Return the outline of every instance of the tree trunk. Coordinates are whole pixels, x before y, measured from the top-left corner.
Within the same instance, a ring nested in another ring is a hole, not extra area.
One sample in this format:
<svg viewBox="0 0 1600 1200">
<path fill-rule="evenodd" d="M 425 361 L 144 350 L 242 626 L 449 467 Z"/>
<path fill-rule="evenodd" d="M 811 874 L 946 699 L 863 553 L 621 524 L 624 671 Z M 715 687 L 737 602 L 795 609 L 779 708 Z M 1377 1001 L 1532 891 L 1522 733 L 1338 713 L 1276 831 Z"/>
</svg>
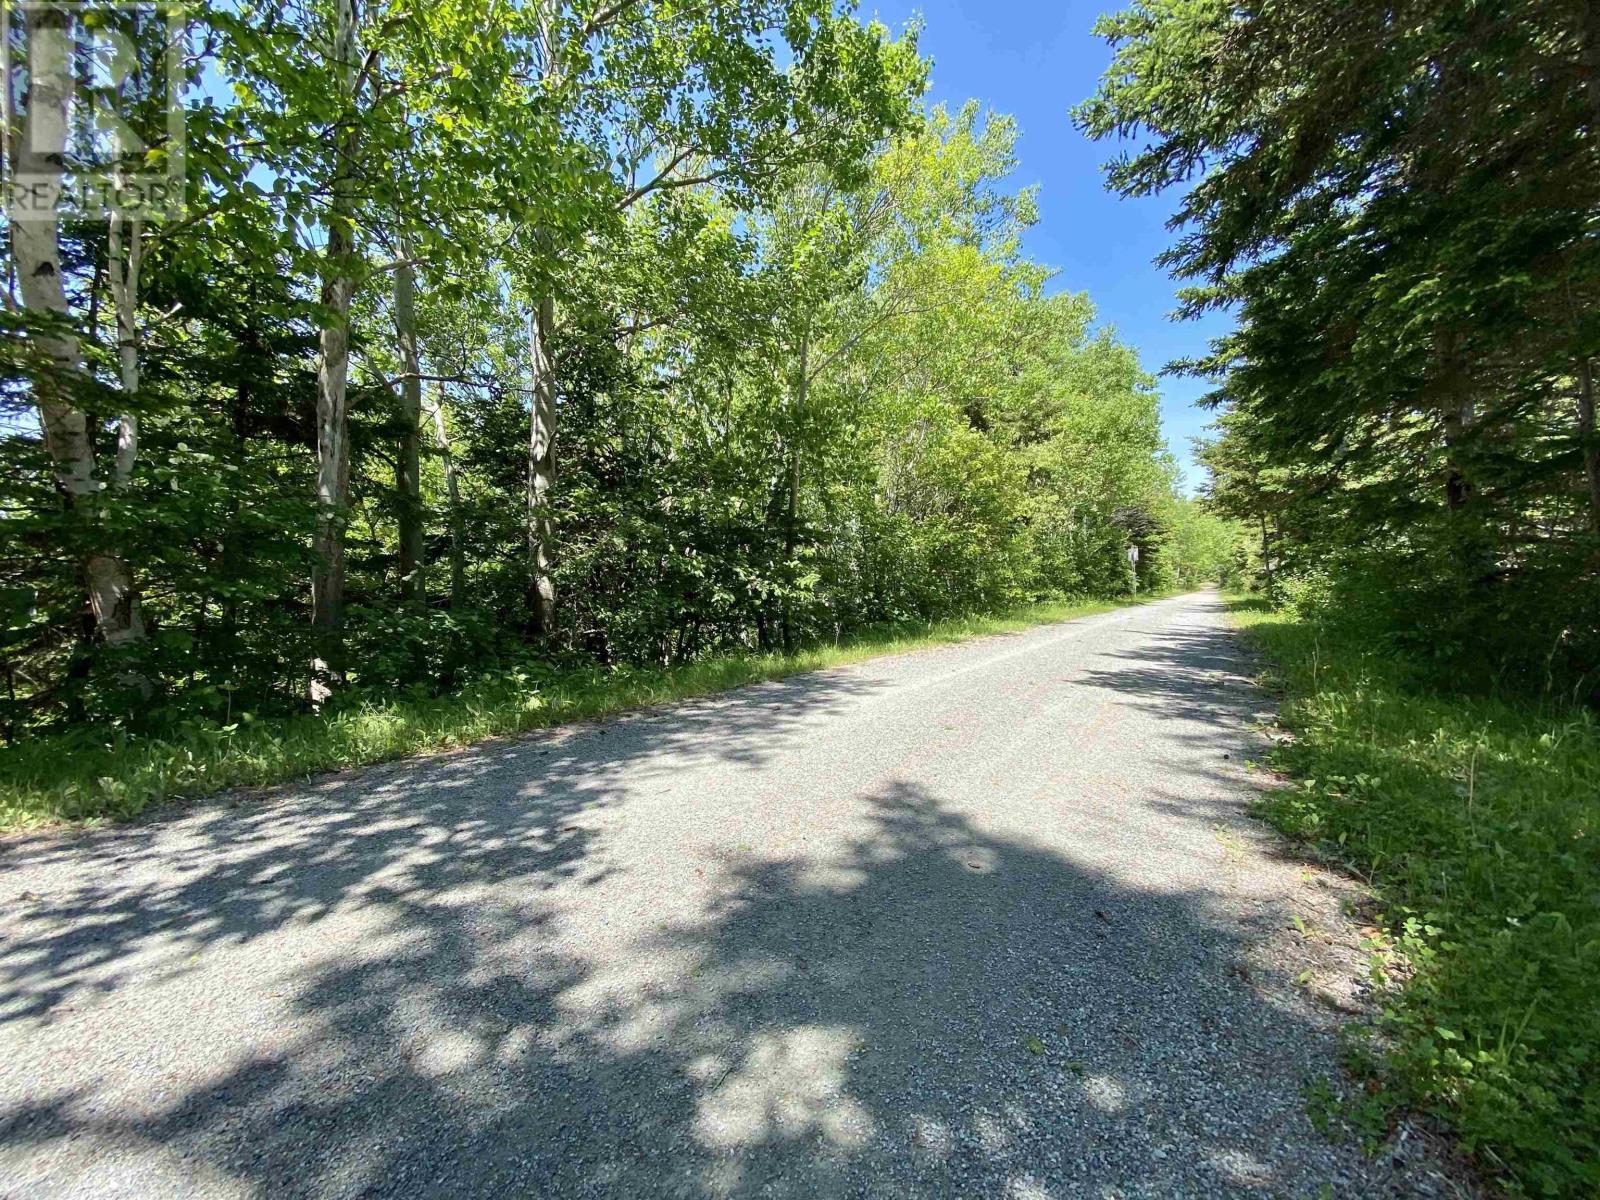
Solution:
<svg viewBox="0 0 1600 1200">
<path fill-rule="evenodd" d="M 1269 528 L 1266 516 L 1263 514 L 1259 516 L 1261 535 L 1261 553 L 1268 597 L 1272 597 L 1274 593 L 1275 580 Z"/>
<path fill-rule="evenodd" d="M 18 192 L 26 182 L 32 203 L 13 217 L 13 243 L 23 304 L 29 310 L 57 317 L 64 326 L 69 312 L 62 276 L 55 205 L 63 184 L 63 164 L 68 136 L 68 114 L 74 83 L 67 12 L 46 5 L 25 9 L 31 73 L 24 128 L 17 153 Z M 44 442 L 59 484 L 69 504 L 90 503 L 99 492 L 86 416 L 70 404 L 69 385 L 82 375 L 83 357 L 76 337 L 59 327 L 32 339 L 46 361 L 34 385 Z"/>
<path fill-rule="evenodd" d="M 443 400 L 441 394 L 432 405 L 431 416 L 436 442 L 443 462 L 448 510 L 448 524 L 451 542 L 451 610 L 460 610 L 466 602 L 464 534 L 458 483 L 450 444 L 443 414 Z"/>
<path fill-rule="evenodd" d="M 403 374 L 401 389 L 401 412 L 403 427 L 399 458 L 398 479 L 399 554 L 403 596 L 409 603 L 422 604 L 426 602 L 426 587 L 423 542 L 424 534 L 420 479 L 422 396 L 421 364 L 416 332 L 414 271 L 409 261 L 411 247 L 403 241 L 401 251 L 402 261 L 394 273 L 394 304 L 399 353 Z"/>
<path fill-rule="evenodd" d="M 325 678 L 341 674 L 340 632 L 342 627 L 344 576 L 344 530 L 348 500 L 349 456 L 347 418 L 347 382 L 349 359 L 349 313 L 354 291 L 353 171 L 357 145 L 355 118 L 356 24 L 355 0 L 336 0 L 336 37 L 332 57 L 347 107 L 338 137 L 328 219 L 322 304 L 328 311 L 320 334 L 317 391 L 317 458 L 316 495 L 318 511 L 312 545 L 318 560 L 312 578 L 312 623 L 319 645 L 308 695 L 318 705 L 330 694 Z"/>
<path fill-rule="evenodd" d="M 1446 503 L 1450 512 L 1459 513 L 1467 506 L 1474 489 L 1468 471 L 1461 459 L 1462 447 L 1474 416 L 1474 404 L 1469 398 L 1445 405 L 1443 417 L 1447 454 Z"/>
<path fill-rule="evenodd" d="M 66 505 L 87 525 L 94 523 L 100 492 L 87 416 L 72 404 L 71 388 L 83 378 L 83 357 L 77 338 L 64 328 L 70 315 L 62 274 L 56 204 L 62 189 L 74 79 L 70 10 L 42 5 L 25 8 L 31 75 L 25 125 L 14 159 L 17 194 L 32 199 L 26 208 L 11 217 L 12 244 L 24 308 L 55 319 L 56 327 L 31 339 L 44 360 L 33 383 L 44 444 Z M 83 557 L 82 574 L 96 630 L 107 643 L 115 646 L 142 638 L 144 631 L 130 569 L 118 556 L 94 548 Z M 100 541 L 99 532 L 91 532 L 90 543 Z"/>
<path fill-rule="evenodd" d="M 553 525 L 550 512 L 550 493 L 555 481 L 554 441 L 556 434 L 555 381 L 550 339 L 553 326 L 553 302 L 548 296 L 540 300 L 530 318 L 530 342 L 532 389 L 527 485 L 528 543 L 530 574 L 529 606 L 534 631 L 548 634 L 555 626 L 555 590 L 550 568 L 553 545 Z"/>
<path fill-rule="evenodd" d="M 252 283 L 245 310 L 245 324 L 233 362 L 237 381 L 230 405 L 231 460 L 236 479 L 243 479 L 248 461 L 248 442 L 257 375 L 267 373 L 268 358 L 256 325 L 258 306 L 257 290 Z M 243 539 L 239 524 L 241 501 L 239 488 L 229 488 L 219 568 L 220 578 L 232 580 L 240 571 L 239 554 Z M 219 636 L 225 645 L 233 645 L 237 636 L 239 599 L 234 590 L 230 589 L 223 600 Z"/>
<path fill-rule="evenodd" d="M 808 403 L 809 387 L 809 338 L 803 335 L 799 350 L 799 364 L 793 396 L 793 427 L 787 466 L 788 475 L 785 504 L 783 542 L 784 563 L 787 568 L 793 564 L 798 542 L 798 498 L 801 481 L 800 426 Z M 793 653 L 795 646 L 792 597 L 786 589 L 781 611 L 781 631 L 785 653 Z"/>
<path fill-rule="evenodd" d="M 117 331 L 117 348 L 120 383 L 129 407 L 120 415 L 114 465 L 113 486 L 121 489 L 129 482 L 137 459 L 139 426 L 135 409 L 140 387 L 140 377 L 136 312 L 142 249 L 142 222 L 137 218 L 128 219 L 114 210 L 109 219 L 108 255 Z"/>
<path fill-rule="evenodd" d="M 532 632 L 549 636 L 555 627 L 556 597 L 551 565 L 554 548 L 554 530 L 551 512 L 551 494 L 555 481 L 554 445 L 557 429 L 555 374 L 551 343 L 554 325 L 553 299 L 548 293 L 536 301 L 529 320 L 531 385 L 527 479 L 527 530 L 529 565 L 528 607 Z M 539 0 L 536 6 L 539 50 L 538 69 L 542 85 L 549 90 L 562 75 L 561 47 L 557 39 L 557 28 L 563 5 Z M 555 266 L 555 258 L 544 235 L 536 232 L 533 243 L 543 250 L 549 266 Z"/>
<path fill-rule="evenodd" d="M 140 371 L 137 314 L 143 246 L 142 218 L 136 213 L 125 214 L 113 204 L 108 221 L 108 263 L 116 326 L 116 342 L 120 383 L 128 405 L 120 416 L 114 465 L 113 486 L 121 489 L 129 483 L 138 453 L 139 420 L 136 411 L 140 385 Z M 139 149 L 126 125 L 117 124 L 117 160 L 112 174 L 117 196 L 122 194 L 130 159 L 139 157 Z"/>
<path fill-rule="evenodd" d="M 1579 394 L 1578 429 L 1587 484 L 1589 512 L 1589 527 L 1592 532 L 1600 533 L 1600 441 L 1597 441 L 1594 384 L 1592 361 L 1584 357 L 1579 368 Z"/>
<path fill-rule="evenodd" d="M 1445 451 L 1445 498 L 1447 510 L 1454 516 L 1466 508 L 1472 494 L 1471 472 L 1462 457 L 1474 415 L 1474 405 L 1465 382 L 1465 375 L 1457 352 L 1454 332 L 1446 331 L 1437 336 L 1434 368 L 1424 387 L 1423 396 L 1425 403 L 1439 412 L 1443 428 Z"/>
</svg>

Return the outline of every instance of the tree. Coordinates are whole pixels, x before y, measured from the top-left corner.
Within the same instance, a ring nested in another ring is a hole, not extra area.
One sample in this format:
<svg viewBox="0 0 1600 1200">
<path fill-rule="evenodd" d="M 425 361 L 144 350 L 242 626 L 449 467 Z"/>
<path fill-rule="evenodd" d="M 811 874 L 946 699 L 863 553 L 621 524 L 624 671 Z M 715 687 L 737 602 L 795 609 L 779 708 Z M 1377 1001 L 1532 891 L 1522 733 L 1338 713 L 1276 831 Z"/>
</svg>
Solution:
<svg viewBox="0 0 1600 1200">
<path fill-rule="evenodd" d="M 924 75 L 912 41 L 890 42 L 882 25 L 862 26 L 827 0 L 768 0 L 755 4 L 686 8 L 670 3 L 607 4 L 598 1 L 569 10 L 539 5 L 537 51 L 539 86 L 582 159 L 608 166 L 598 196 L 613 218 L 654 197 L 692 188 L 716 188 L 748 204 L 797 169 L 814 164 L 840 179 L 852 173 L 875 142 L 902 125 Z M 521 238 L 521 277 L 528 299 L 529 360 L 534 379 L 530 405 L 527 504 L 530 609 L 535 629 L 548 632 L 555 615 L 550 504 L 557 432 L 555 295 L 579 248 L 570 233 L 595 228 L 598 215 L 582 208 L 598 194 L 593 177 L 549 207 L 588 217 L 559 230 L 543 222 Z"/>
<path fill-rule="evenodd" d="M 1597 628 L 1592 389 L 1583 386 L 1600 331 L 1594 317 L 1600 262 L 1591 226 L 1600 192 L 1594 161 L 1597 27 L 1592 6 L 1558 0 L 1530 5 L 1398 4 L 1235 6 L 1162 0 L 1139 4 L 1100 25 L 1117 58 L 1078 119 L 1093 136 L 1131 135 L 1135 147 L 1112 161 L 1110 186 L 1130 196 L 1184 187 L 1173 223 L 1183 233 L 1161 260 L 1190 282 L 1186 312 L 1232 307 L 1239 324 L 1199 361 L 1176 365 L 1216 381 L 1212 402 L 1230 414 L 1215 453 L 1231 477 L 1221 488 L 1238 510 L 1257 509 L 1269 561 L 1333 563 L 1342 578 L 1386 581 L 1364 604 L 1404 596 L 1392 609 L 1396 635 L 1430 644 L 1432 658 L 1547 682 L 1554 645 L 1577 679 L 1600 661 L 1600 640 L 1585 631 Z"/>
<path fill-rule="evenodd" d="M 1021 253 L 1034 201 L 1003 182 L 1016 167 L 1014 125 L 971 104 L 954 113 L 915 107 L 925 71 L 913 44 L 819 0 L 571 6 L 254 1 L 198 9 L 192 68 L 211 81 L 189 97 L 187 211 L 165 223 L 62 219 L 55 232 L 63 313 L 7 312 L 0 347 L 0 406 L 71 399 L 97 484 L 123 431 L 137 434 L 137 470 L 66 512 L 40 427 L 15 420 L 0 440 L 12 470 L 0 479 L 8 540 L 0 555 L 1 729 L 14 738 L 64 728 L 136 736 L 304 712 L 333 700 L 446 691 L 487 672 L 696 659 L 1055 596 L 1126 592 L 1129 537 L 1150 549 L 1141 588 L 1178 560 L 1178 507 L 1151 384 L 1132 349 L 1095 327 L 1087 297 L 1050 294 L 1050 271 Z M 86 555 L 138 566 L 146 637 L 115 646 L 80 631 Z M 63 390 L 35 348 L 68 333 L 78 354 Z"/>
<path fill-rule="evenodd" d="M 88 548 L 81 554 L 81 573 L 97 634 L 108 644 L 116 647 L 143 638 L 144 628 L 130 567 L 108 547 L 98 520 L 105 480 L 100 477 L 88 418 L 81 405 L 91 391 L 81 346 L 69 312 L 57 208 L 63 187 L 75 73 L 71 9 L 32 5 L 24 13 L 30 73 L 15 161 L 17 178 L 31 186 L 20 193 L 34 196 L 11 219 L 11 244 L 23 307 L 32 317 L 29 341 L 38 360 L 32 371 L 40 427 L 62 501 L 75 518 L 76 541 Z M 128 308 L 129 265 L 118 255 L 119 334 Z M 110 482 L 121 485 L 132 468 L 132 440 L 119 450 Z"/>
</svg>

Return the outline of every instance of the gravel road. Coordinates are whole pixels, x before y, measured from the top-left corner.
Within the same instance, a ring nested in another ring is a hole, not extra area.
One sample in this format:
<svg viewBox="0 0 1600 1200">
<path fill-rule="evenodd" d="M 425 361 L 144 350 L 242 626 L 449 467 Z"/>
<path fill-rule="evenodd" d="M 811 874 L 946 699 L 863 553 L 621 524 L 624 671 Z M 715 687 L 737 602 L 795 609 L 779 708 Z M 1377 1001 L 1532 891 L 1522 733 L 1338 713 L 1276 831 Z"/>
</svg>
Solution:
<svg viewBox="0 0 1600 1200">
<path fill-rule="evenodd" d="M 633 716 L 177 809 L 129 827 L 0 841 L 0 1194 L 10 1197 L 285 1196 L 899 1196 L 1088 1197 L 1433 1195 L 1438 1177 L 1405 1152 L 1368 1159 L 1315 1133 L 1301 1099 L 1307 1080 L 1332 1076 L 1356 962 L 1341 884 L 1292 860 L 1246 815 L 1256 696 L 1215 594 L 1199 593 L 1086 619 L 876 660 Z"/>
</svg>

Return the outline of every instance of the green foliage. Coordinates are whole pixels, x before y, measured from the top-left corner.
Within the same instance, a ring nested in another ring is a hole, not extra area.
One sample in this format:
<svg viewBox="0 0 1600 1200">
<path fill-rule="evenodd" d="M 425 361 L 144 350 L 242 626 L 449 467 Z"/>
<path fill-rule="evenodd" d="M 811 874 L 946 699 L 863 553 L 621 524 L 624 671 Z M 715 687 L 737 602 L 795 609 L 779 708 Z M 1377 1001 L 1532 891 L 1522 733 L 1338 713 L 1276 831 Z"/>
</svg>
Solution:
<svg viewBox="0 0 1600 1200">
<path fill-rule="evenodd" d="M 1395 637 L 1467 680 L 1536 690 L 1555 685 L 1592 695 L 1600 680 L 1600 430 L 1596 430 L 1594 360 L 1600 352 L 1600 243 L 1593 230 L 1600 193 L 1595 72 L 1600 35 L 1595 5 L 1574 0 L 1462 5 L 1445 0 L 1329 5 L 1310 0 L 1242 7 L 1213 0 L 1143 0 L 1099 27 L 1116 49 L 1112 66 L 1078 118 L 1091 135 L 1138 134 L 1110 169 L 1111 186 L 1129 196 L 1182 188 L 1174 223 L 1183 233 L 1163 260 L 1191 285 L 1183 311 L 1231 310 L 1238 325 L 1199 360 L 1173 365 L 1216 383 L 1209 402 L 1222 408 L 1217 437 L 1203 449 L 1216 511 L 1236 519 L 1255 544 L 1249 564 L 1269 591 L 1285 573 L 1311 571 L 1354 583 L 1341 605 L 1382 595 Z"/>
<path fill-rule="evenodd" d="M 1092 136 L 1133 135 L 1110 169 L 1110 186 L 1128 196 L 1180 190 L 1166 264 L 1189 283 L 1183 313 L 1229 310 L 1237 325 L 1200 359 L 1173 366 L 1214 382 L 1215 436 L 1201 447 L 1210 511 L 1237 523 L 1231 575 L 1290 607 L 1257 623 L 1257 635 L 1287 674 L 1289 741 L 1277 761 L 1301 781 L 1266 806 L 1281 827 L 1327 844 L 1372 878 L 1388 908 L 1392 946 L 1413 973 L 1391 997 L 1374 1055 L 1385 1104 L 1422 1103 L 1446 1115 L 1485 1162 L 1527 1193 L 1584 1196 L 1600 1191 L 1600 867 L 1592 837 L 1600 788 L 1600 736 L 1585 702 L 1600 695 L 1600 474 L 1593 373 L 1600 340 L 1596 75 L 1600 9 L 1577 0 L 1238 5 L 1215 0 L 1139 0 L 1100 25 L 1115 60 L 1078 118 Z"/>
<path fill-rule="evenodd" d="M 21 807 L 62 813 L 129 812 L 154 795 L 271 778 L 439 743 L 429 704 L 451 730 L 520 729 L 522 684 L 494 697 L 487 726 L 457 721 L 457 702 L 514 675 L 668 669 L 1070 597 L 1104 598 L 1205 582 L 1219 571 L 1223 522 L 1178 495 L 1152 382 L 1132 349 L 1096 327 L 1087 296 L 1046 294 L 1051 273 L 1020 250 L 1037 205 L 1005 182 L 1016 171 L 1016 124 L 970 103 L 955 112 L 918 107 L 926 76 L 913 27 L 898 38 L 834 0 L 420 5 L 247 2 L 195 6 L 198 87 L 190 122 L 189 215 L 147 227 L 134 316 L 138 387 L 121 375 L 104 224 L 65 218 L 58 227 L 69 312 L 4 315 L 1 600 L 0 758 L 46 798 Z M 65 502 L 33 411 L 46 375 L 31 344 L 48 328 L 76 333 L 87 364 L 71 381 L 103 483 L 121 415 L 139 419 L 139 454 L 127 479 L 74 506 Z M 90 557 L 114 554 L 138 598 L 144 635 L 115 638 L 85 610 Z M 337 548 L 343 559 L 336 616 L 312 636 L 312 580 Z M 340 13 L 355 23 L 356 65 L 332 56 Z M 52 746 L 56 771 L 78 800 L 34 777 Z M 329 229 L 347 230 L 353 249 L 329 256 Z M 531 600 L 543 583 L 557 596 L 553 619 Z M 330 397 L 345 372 L 344 419 Z M 390 702 L 424 714 L 391 721 Z"/>
<path fill-rule="evenodd" d="M 1176 498 L 1167 519 L 1168 554 L 1164 569 L 1171 573 L 1169 586 L 1185 586 L 1192 583 L 1222 580 L 1229 573 L 1242 537 L 1241 532 L 1234 523 L 1218 515 L 1204 503 L 1186 498 Z"/>
<path fill-rule="evenodd" d="M 1465 1146 L 1516 1190 L 1532 1195 L 1590 1196 L 1600 1187 L 1600 900 L 1600 852 L 1594 836 L 1600 813 L 1600 728 L 1588 710 L 1444 695 L 1426 686 L 1434 668 L 1374 644 L 1359 626 L 1327 620 L 1314 595 L 1304 594 L 1302 612 L 1269 610 L 1259 602 L 1243 606 L 1241 619 L 1281 675 L 1287 694 L 1280 721 L 1294 735 L 1275 750 L 1273 763 L 1295 782 L 1268 795 L 1261 810 L 1280 829 L 1318 844 L 1372 881 L 1388 933 L 1376 942 L 1378 979 L 1399 979 L 1385 994 L 1377 1041 L 1360 1052 L 1386 1106 L 1423 1106 L 1438 1112 L 1460 1132 Z M 1405 963 L 1398 975 L 1383 968 L 1392 956 Z"/>
</svg>

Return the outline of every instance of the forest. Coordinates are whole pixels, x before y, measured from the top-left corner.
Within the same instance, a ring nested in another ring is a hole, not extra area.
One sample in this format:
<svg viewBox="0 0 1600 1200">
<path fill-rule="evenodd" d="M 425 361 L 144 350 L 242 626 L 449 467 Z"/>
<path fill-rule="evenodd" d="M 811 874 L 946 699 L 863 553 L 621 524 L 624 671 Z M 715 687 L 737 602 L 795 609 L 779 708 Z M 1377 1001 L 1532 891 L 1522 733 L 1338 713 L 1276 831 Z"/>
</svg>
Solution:
<svg viewBox="0 0 1600 1200">
<path fill-rule="evenodd" d="M 981 102 L 935 104 L 919 22 L 895 29 L 835 0 L 202 0 L 186 5 L 4 5 L 4 306 L 0 326 L 0 827 L 131 817 L 156 800 L 285 781 L 794 673 L 926 639 L 992 632 L 1221 582 L 1251 651 L 1280 723 L 1251 769 L 1264 785 L 1251 806 L 1312 860 L 1356 880 L 1370 1003 L 1347 1038 L 1355 1099 L 1306 1090 L 1320 1125 L 1377 1151 L 1419 1111 L 1449 1133 L 1467 1172 L 1515 1195 L 1600 1195 L 1600 427 L 1600 7 L 1588 0 L 1139 0 L 1097 25 L 1105 74 L 1061 98 L 1061 120 L 1104 149 L 1112 194 L 1165 202 L 1180 318 L 1221 318 L 1228 331 L 1181 362 L 1144 362 L 1079 286 L 1026 248 L 1039 214 L 1013 119 Z M 1168 647 L 1102 685 L 1120 704 L 1221 723 L 1220 653 L 1174 690 L 1188 659 Z M 1212 424 L 1195 452 L 1206 478 L 1186 481 L 1161 421 L 1161 371 L 1202 381 Z M 1195 772 L 1174 782 L 1161 819 L 1187 820 Z"/>
<path fill-rule="evenodd" d="M 1128 197 L 1187 187 L 1173 224 L 1184 231 L 1163 260 L 1186 283 L 1185 312 L 1232 311 L 1238 326 L 1202 357 L 1174 366 L 1215 382 L 1216 434 L 1202 452 L 1215 508 L 1243 525 L 1262 586 L 1365 623 L 1366 634 L 1433 661 L 1443 682 L 1593 700 L 1600 690 L 1600 453 L 1593 360 L 1600 343 L 1600 138 L 1600 13 L 1583 1 L 1463 5 L 1442 0 L 1393 6 L 1295 4 L 1239 15 L 1222 5 L 1138 4 L 1101 26 L 1118 51 L 1097 95 L 1077 111 L 1091 136 L 1146 132 L 1110 166 L 1109 185 Z"/>
<path fill-rule="evenodd" d="M 1596 427 L 1595 360 L 1600 351 L 1600 6 L 1583 1 L 1236 4 L 1143 0 L 1098 26 L 1114 55 L 1096 93 L 1076 111 L 1087 134 L 1123 142 L 1108 181 L 1123 196 L 1170 194 L 1174 239 L 1163 260 L 1185 284 L 1186 313 L 1230 312 L 1235 326 L 1204 354 L 1174 367 L 1211 381 L 1214 433 L 1202 450 L 1212 510 L 1237 520 L 1254 585 L 1271 600 L 1247 615 L 1286 692 L 1283 741 L 1271 760 L 1293 783 L 1264 804 L 1265 816 L 1376 888 L 1382 931 L 1370 944 L 1377 974 L 1403 963 L 1372 1037 L 1353 1052 L 1369 1095 L 1342 1115 L 1377 1146 L 1406 1105 L 1441 1114 L 1483 1171 L 1514 1195 L 1600 1195 L 1600 803 L 1600 433 Z"/>
<path fill-rule="evenodd" d="M 628 0 L 547 7 L 466 0 L 420 6 L 251 2 L 195 6 L 182 33 L 136 9 L 108 15 L 137 67 L 117 78 L 84 55 L 33 56 L 14 101 L 16 172 L 60 188 L 68 171 L 123 179 L 181 152 L 168 135 L 175 87 L 184 87 L 183 192 L 177 211 L 114 207 L 107 216 L 14 209 L 6 231 L 4 443 L 0 732 L 8 743 L 76 734 L 95 746 L 448 693 L 489 674 L 530 668 L 667 666 L 730 653 L 778 653 L 878 626 L 992 612 L 1049 599 L 1145 593 L 1213 578 L 1229 555 L 1229 525 L 1186 498 L 1159 428 L 1156 384 L 1135 353 L 1020 248 L 1035 203 L 1016 186 L 1015 123 L 972 102 L 953 112 L 927 104 L 916 27 L 897 34 L 822 0 L 703 4 Z M 86 96 L 130 115 L 103 158 L 72 107 Z M 71 34 L 41 7 L 12 35 L 17 58 Z"/>
</svg>

